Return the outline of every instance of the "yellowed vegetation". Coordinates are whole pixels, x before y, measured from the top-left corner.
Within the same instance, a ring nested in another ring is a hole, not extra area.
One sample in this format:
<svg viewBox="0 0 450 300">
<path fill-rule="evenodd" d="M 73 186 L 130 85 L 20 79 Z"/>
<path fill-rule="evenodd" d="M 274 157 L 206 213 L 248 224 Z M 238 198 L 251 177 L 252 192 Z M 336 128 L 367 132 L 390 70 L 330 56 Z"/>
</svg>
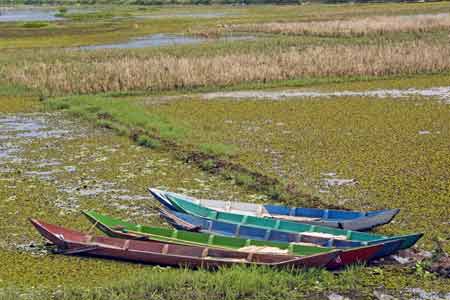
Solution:
<svg viewBox="0 0 450 300">
<path fill-rule="evenodd" d="M 86 93 L 140 90 L 162 90 L 208 86 L 224 86 L 254 81 L 285 80 L 306 77 L 339 76 L 381 76 L 440 72 L 450 70 L 450 45 L 440 44 L 428 44 L 420 42 L 398 44 L 338 46 L 321 46 L 308 48 L 304 50 L 281 50 L 268 54 L 235 54 L 211 56 L 179 57 L 168 55 L 158 55 L 150 57 L 134 57 L 129 55 L 118 57 L 111 56 L 101 61 L 93 59 L 47 62 L 33 62 L 27 61 L 8 66 L 4 70 L 5 76 L 10 82 L 23 84 L 32 88 L 37 88 L 49 94 Z"/>
<path fill-rule="evenodd" d="M 41 103 L 36 97 L 26 96 L 4 96 L 0 95 L 0 113 L 22 113 L 33 112 L 41 108 Z"/>
<path fill-rule="evenodd" d="M 361 36 L 373 34 L 381 34 L 397 32 L 405 32 L 416 33 L 434 30 L 444 30 L 450 28 L 450 15 L 446 13 L 440 14 L 426 14 L 398 16 L 375 16 L 368 18 L 360 18 L 356 19 L 324 21 L 300 22 L 276 22 L 234 25 L 218 27 L 218 29 L 212 29 L 211 32 L 205 32 L 206 36 L 230 31 L 245 32 L 257 32 L 294 35 L 344 36 Z"/>
</svg>

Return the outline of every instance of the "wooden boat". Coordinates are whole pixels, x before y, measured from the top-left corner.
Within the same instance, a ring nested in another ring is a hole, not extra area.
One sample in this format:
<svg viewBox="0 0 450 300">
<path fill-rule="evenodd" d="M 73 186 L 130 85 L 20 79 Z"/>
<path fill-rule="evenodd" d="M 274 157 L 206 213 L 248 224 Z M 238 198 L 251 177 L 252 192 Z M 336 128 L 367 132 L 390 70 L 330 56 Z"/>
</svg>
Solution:
<svg viewBox="0 0 450 300">
<path fill-rule="evenodd" d="M 398 213 L 400 209 L 379 210 L 364 212 L 327 209 L 290 207 L 279 205 L 269 205 L 241 202 L 201 199 L 197 199 L 192 197 L 151 188 L 149 188 L 150 193 L 161 203 L 172 210 L 177 210 L 178 208 L 172 204 L 167 195 L 171 195 L 217 211 L 234 213 L 242 215 L 278 219 L 337 228 L 353 230 L 368 230 L 377 226 L 389 223 Z"/>
<path fill-rule="evenodd" d="M 171 195 L 167 195 L 173 205 L 179 207 L 179 210 L 185 211 L 194 216 L 202 218 L 196 226 L 212 226 L 209 224 L 205 223 L 205 219 L 209 220 L 226 222 L 216 224 L 217 230 L 232 236 L 238 231 L 242 234 L 243 231 L 247 237 L 255 239 L 265 239 L 266 235 L 272 235 L 271 230 L 277 230 L 278 238 L 285 239 L 286 233 L 301 233 L 313 239 L 315 238 L 319 239 L 326 238 L 334 240 L 339 240 L 339 244 L 345 241 L 355 241 L 364 242 L 371 244 L 401 239 L 402 243 L 398 250 L 409 248 L 415 244 L 424 234 L 418 233 L 408 235 L 394 236 L 390 236 L 347 230 L 339 229 L 321 226 L 287 221 L 248 216 L 224 212 L 219 212 L 176 197 Z M 384 256 L 391 253 L 380 253 Z"/>
<path fill-rule="evenodd" d="M 265 241 L 229 237 L 205 233 L 201 233 L 154 227 L 131 223 L 92 211 L 85 211 L 84 214 L 95 226 L 109 236 L 130 239 L 149 240 L 170 243 L 204 246 L 226 249 L 248 249 L 252 247 L 259 247 L 266 251 L 270 251 L 298 256 L 304 256 L 332 252 L 336 250 L 335 248 L 323 247 L 301 243 L 289 243 Z M 326 267 L 330 269 L 335 269 L 353 263 L 369 262 L 386 244 L 373 244 L 375 245 L 364 246 L 356 248 L 344 249 L 335 259 L 328 263 Z M 388 247 L 398 247 L 401 242 L 400 240 L 395 240 L 386 243 Z"/>
<path fill-rule="evenodd" d="M 174 227 L 181 230 L 214 234 L 230 237 L 249 238 L 256 240 L 263 241 L 290 243 L 304 243 L 313 244 L 324 247 L 341 249 L 358 248 L 370 245 L 382 244 L 382 246 L 374 255 L 371 259 L 376 259 L 387 256 L 394 253 L 400 249 L 404 239 L 388 239 L 384 241 L 372 241 L 374 242 L 360 241 L 342 240 L 312 235 L 307 232 L 298 233 L 296 232 L 288 232 L 280 230 L 260 228 L 248 225 L 236 224 L 228 222 L 212 220 L 169 210 L 167 209 L 161 209 L 161 216 L 170 224 Z"/>
<path fill-rule="evenodd" d="M 237 264 L 248 265 L 253 264 L 274 267 L 302 268 L 309 267 L 323 267 L 338 256 L 341 251 L 334 251 L 320 254 L 301 257 L 288 255 L 281 255 L 218 249 L 207 247 L 181 245 L 165 243 L 113 238 L 109 237 L 96 237 L 33 219 L 29 219 L 41 235 L 58 247 L 60 254 L 94 256 L 139 262 L 140 263 L 197 268 L 215 268 Z"/>
</svg>

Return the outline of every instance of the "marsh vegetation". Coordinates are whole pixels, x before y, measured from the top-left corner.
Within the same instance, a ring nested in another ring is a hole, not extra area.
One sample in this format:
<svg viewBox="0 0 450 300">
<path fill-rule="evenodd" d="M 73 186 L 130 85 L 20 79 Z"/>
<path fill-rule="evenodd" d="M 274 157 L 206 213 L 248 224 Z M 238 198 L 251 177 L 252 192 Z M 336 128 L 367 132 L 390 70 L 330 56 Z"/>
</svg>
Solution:
<svg viewBox="0 0 450 300">
<path fill-rule="evenodd" d="M 346 46 L 342 45 L 309 47 L 301 50 L 274 49 L 270 52 L 257 55 L 253 53 L 206 56 L 200 55 L 182 57 L 161 54 L 150 57 L 136 57 L 132 55 L 125 55 L 99 60 L 85 56 L 83 60 L 44 62 L 23 62 L 5 69 L 5 76 L 9 81 L 19 83 L 31 88 L 38 88 L 49 95 L 80 94 L 104 92 L 122 92 L 147 90 L 151 91 L 234 85 L 247 82 L 266 82 L 288 80 L 301 78 L 394 76 L 402 75 L 406 76 L 427 73 L 446 72 L 450 71 L 450 45 L 436 45 L 418 42 L 378 45 L 358 45 Z"/>
<path fill-rule="evenodd" d="M 425 14 L 411 15 L 389 16 L 374 16 L 363 18 L 355 18 L 339 20 L 325 21 L 297 22 L 280 22 L 274 23 L 270 22 L 266 22 L 258 24 L 243 24 L 220 27 L 215 31 L 206 32 L 205 34 L 221 34 L 229 32 L 258 32 L 289 35 L 311 35 L 335 37 L 336 36 L 357 36 L 384 35 L 390 33 L 397 33 L 401 32 L 408 33 L 420 33 L 430 31 L 448 30 L 450 27 L 450 16 L 447 12 L 440 14 Z"/>
</svg>

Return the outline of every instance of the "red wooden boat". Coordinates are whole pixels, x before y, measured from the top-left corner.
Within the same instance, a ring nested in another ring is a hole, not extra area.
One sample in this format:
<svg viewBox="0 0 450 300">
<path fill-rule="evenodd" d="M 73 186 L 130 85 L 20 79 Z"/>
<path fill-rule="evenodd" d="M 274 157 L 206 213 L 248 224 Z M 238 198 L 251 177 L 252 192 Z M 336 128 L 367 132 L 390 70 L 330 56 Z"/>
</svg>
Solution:
<svg viewBox="0 0 450 300">
<path fill-rule="evenodd" d="M 63 228 L 59 226 L 50 224 L 34 219 L 29 219 L 41 235 L 58 247 L 60 253 L 70 255 L 84 255 L 118 259 L 143 263 L 171 266 L 179 266 L 195 268 L 215 268 L 237 264 L 248 265 L 252 264 L 276 267 L 302 268 L 309 267 L 323 267 L 338 256 L 341 251 L 337 251 L 302 257 L 286 255 L 265 254 L 253 252 L 245 252 L 197 246 L 189 246 L 157 242 L 122 239 L 107 237 L 98 237 Z"/>
</svg>

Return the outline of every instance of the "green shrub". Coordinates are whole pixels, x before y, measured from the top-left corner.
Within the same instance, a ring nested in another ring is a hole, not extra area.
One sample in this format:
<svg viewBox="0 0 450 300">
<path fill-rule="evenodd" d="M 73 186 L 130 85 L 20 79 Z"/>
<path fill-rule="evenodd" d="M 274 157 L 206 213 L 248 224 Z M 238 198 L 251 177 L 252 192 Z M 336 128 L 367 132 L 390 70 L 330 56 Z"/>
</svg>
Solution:
<svg viewBox="0 0 450 300">
<path fill-rule="evenodd" d="M 100 107 L 96 106 L 94 106 L 90 105 L 86 107 L 85 110 L 90 113 L 96 113 L 100 111 Z"/>
<path fill-rule="evenodd" d="M 47 108 L 50 110 L 65 110 L 70 108 L 70 104 L 66 102 L 60 101 L 55 101 L 51 100 L 53 101 L 49 101 L 45 104 L 47 104 Z"/>
<path fill-rule="evenodd" d="M 110 12 L 89 12 L 87 13 L 78 13 L 66 14 L 65 17 L 69 18 L 74 21 L 91 21 L 105 19 L 109 19 L 115 16 L 114 15 L 114 14 Z"/>
<path fill-rule="evenodd" d="M 32 22 L 27 22 L 23 24 L 23 27 L 26 28 L 41 28 L 46 27 L 50 24 L 46 22 L 34 21 Z"/>
<path fill-rule="evenodd" d="M 201 163 L 201 167 L 202 169 L 207 171 L 212 169 L 216 167 L 216 165 L 215 161 L 211 159 L 208 159 L 206 160 Z"/>
<path fill-rule="evenodd" d="M 113 129 L 114 129 L 114 123 L 113 125 L 112 121 L 104 119 L 100 119 L 96 121 L 97 126 L 104 128 Z"/>
<path fill-rule="evenodd" d="M 137 143 L 138 145 L 154 149 L 161 147 L 161 143 L 157 140 L 146 135 L 140 135 L 137 140 Z"/>
<path fill-rule="evenodd" d="M 115 123 L 113 123 L 113 128 L 116 132 L 117 134 L 121 136 L 125 136 L 129 135 L 129 130 L 125 127 Z"/>
</svg>

